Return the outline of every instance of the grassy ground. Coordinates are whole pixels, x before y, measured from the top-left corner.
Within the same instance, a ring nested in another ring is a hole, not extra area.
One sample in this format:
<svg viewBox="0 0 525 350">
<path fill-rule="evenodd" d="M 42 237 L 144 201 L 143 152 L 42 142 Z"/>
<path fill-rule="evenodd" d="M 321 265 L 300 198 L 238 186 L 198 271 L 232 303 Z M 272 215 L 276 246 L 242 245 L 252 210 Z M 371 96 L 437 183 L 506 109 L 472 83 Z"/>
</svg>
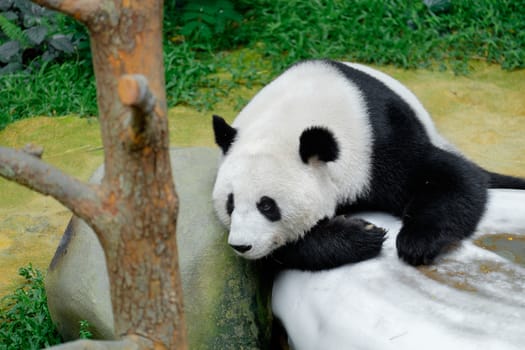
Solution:
<svg viewBox="0 0 525 350">
<path fill-rule="evenodd" d="M 429 8 L 420 0 L 405 1 L 397 0 L 315 1 L 285 0 L 229 1 L 221 2 L 233 4 L 240 20 L 220 26 L 218 14 L 205 19 L 188 19 L 187 11 L 173 5 L 174 1 L 167 1 L 165 27 L 165 60 L 168 102 L 170 106 L 183 104 L 210 111 L 220 101 L 228 97 L 232 90 L 241 86 L 262 85 L 293 62 L 308 58 L 331 58 L 407 68 L 449 69 L 459 74 L 468 73 L 472 60 L 479 60 L 498 64 L 506 70 L 525 68 L 525 5 L 513 0 L 497 0 L 433 1 L 445 5 Z M 76 59 L 61 65 L 44 66 L 32 75 L 14 74 L 1 77 L 0 130 L 15 120 L 31 116 L 76 114 L 82 116 L 97 115 L 94 83 L 87 53 L 82 51 Z M 183 36 L 184 29 L 196 24 L 198 29 Z M 236 106 L 241 107 L 246 100 L 239 97 Z"/>
</svg>

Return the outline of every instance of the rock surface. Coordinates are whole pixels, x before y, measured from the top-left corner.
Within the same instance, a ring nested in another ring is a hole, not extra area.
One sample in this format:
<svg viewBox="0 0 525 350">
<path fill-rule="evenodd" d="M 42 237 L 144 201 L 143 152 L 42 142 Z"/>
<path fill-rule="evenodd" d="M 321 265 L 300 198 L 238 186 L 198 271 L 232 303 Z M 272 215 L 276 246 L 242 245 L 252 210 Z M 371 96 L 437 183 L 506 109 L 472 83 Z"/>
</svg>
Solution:
<svg viewBox="0 0 525 350">
<path fill-rule="evenodd" d="M 181 202 L 177 229 L 179 256 L 183 287 L 185 309 L 191 349 L 256 349 L 267 348 L 270 337 L 271 317 L 269 306 L 270 284 L 256 278 L 255 266 L 239 258 L 227 247 L 225 231 L 215 217 L 211 200 L 211 192 L 218 162 L 218 152 L 204 147 L 172 150 L 172 163 L 177 190 Z M 74 219 L 65 234 L 48 271 L 46 282 L 50 311 L 62 334 L 69 339 L 78 336 L 78 320 L 87 319 L 98 337 L 112 338 L 112 318 L 105 261 L 102 250 L 93 232 L 80 219 Z M 93 177 L 100 178 L 100 169 Z"/>
<path fill-rule="evenodd" d="M 399 220 L 385 214 L 371 213 L 358 215 L 379 226 L 387 228 L 389 232 L 380 257 L 357 264 L 319 273 L 288 271 L 281 273 L 276 280 L 273 291 L 273 311 L 283 322 L 296 349 L 358 349 L 367 350 L 471 349 L 516 350 L 525 349 L 525 191 L 513 190 L 491 190 L 488 209 L 474 236 L 464 242 L 454 251 L 440 258 L 436 265 L 416 269 L 401 262 L 396 256 L 395 239 L 401 225 Z M 495 249 L 497 254 L 483 248 Z"/>
</svg>

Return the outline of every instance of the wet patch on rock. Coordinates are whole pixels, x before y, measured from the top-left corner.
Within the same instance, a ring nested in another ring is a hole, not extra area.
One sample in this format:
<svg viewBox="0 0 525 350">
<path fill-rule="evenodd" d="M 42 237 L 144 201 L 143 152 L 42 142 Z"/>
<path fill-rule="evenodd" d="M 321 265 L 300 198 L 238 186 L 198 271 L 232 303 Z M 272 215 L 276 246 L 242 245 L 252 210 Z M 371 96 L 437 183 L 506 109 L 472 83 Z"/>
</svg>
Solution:
<svg viewBox="0 0 525 350">
<path fill-rule="evenodd" d="M 482 236 L 475 240 L 474 243 L 479 246 L 494 252 L 499 255 L 517 264 L 525 266 L 525 237 L 512 234 L 496 234 L 492 235 L 488 235 Z"/>
</svg>

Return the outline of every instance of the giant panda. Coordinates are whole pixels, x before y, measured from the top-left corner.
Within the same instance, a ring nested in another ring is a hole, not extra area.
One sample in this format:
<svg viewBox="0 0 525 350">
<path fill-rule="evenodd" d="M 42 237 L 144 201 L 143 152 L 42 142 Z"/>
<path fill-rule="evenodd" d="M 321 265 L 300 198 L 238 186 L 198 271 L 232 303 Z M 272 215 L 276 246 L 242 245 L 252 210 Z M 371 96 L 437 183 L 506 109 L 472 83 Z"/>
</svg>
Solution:
<svg viewBox="0 0 525 350">
<path fill-rule="evenodd" d="M 402 227 L 397 237 L 396 245 L 399 258 L 411 265 L 431 264 L 437 256 L 473 232 L 485 209 L 488 187 L 525 189 L 525 180 L 486 171 L 467 159 L 438 133 L 429 114 L 411 91 L 392 77 L 364 65 L 326 60 L 311 60 L 295 64 L 261 90 L 242 110 L 230 126 L 219 116 L 213 116 L 214 139 L 222 151 L 220 163 L 213 191 L 214 207 L 219 218 L 229 229 L 228 242 L 239 255 L 248 259 L 271 259 L 287 269 L 322 270 L 373 257 L 380 252 L 385 231 L 363 220 L 348 218 L 347 214 L 362 210 L 386 211 L 402 219 Z"/>
</svg>

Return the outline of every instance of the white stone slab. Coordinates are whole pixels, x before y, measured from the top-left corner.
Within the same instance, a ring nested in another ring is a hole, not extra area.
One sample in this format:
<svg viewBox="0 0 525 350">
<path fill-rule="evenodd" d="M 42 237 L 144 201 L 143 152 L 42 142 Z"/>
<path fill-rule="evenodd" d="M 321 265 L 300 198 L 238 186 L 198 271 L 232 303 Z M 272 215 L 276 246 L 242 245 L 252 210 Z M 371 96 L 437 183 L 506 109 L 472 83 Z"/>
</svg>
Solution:
<svg viewBox="0 0 525 350">
<path fill-rule="evenodd" d="M 509 233 L 525 236 L 525 190 L 491 190 L 488 208 L 474 236 L 464 242 L 454 251 L 444 256 L 433 266 L 417 269 L 401 262 L 397 257 L 395 249 L 395 238 L 401 225 L 399 220 L 388 215 L 376 213 L 365 213 L 359 216 L 388 229 L 389 233 L 380 257 L 360 263 L 317 273 L 294 271 L 283 271 L 275 281 L 273 293 L 273 311 L 282 321 L 288 333 L 290 342 L 295 349 L 369 349 L 373 350 L 394 349 L 408 350 L 413 349 L 470 349 L 525 350 L 525 267 L 475 245 L 474 240 L 487 233 Z"/>
</svg>

